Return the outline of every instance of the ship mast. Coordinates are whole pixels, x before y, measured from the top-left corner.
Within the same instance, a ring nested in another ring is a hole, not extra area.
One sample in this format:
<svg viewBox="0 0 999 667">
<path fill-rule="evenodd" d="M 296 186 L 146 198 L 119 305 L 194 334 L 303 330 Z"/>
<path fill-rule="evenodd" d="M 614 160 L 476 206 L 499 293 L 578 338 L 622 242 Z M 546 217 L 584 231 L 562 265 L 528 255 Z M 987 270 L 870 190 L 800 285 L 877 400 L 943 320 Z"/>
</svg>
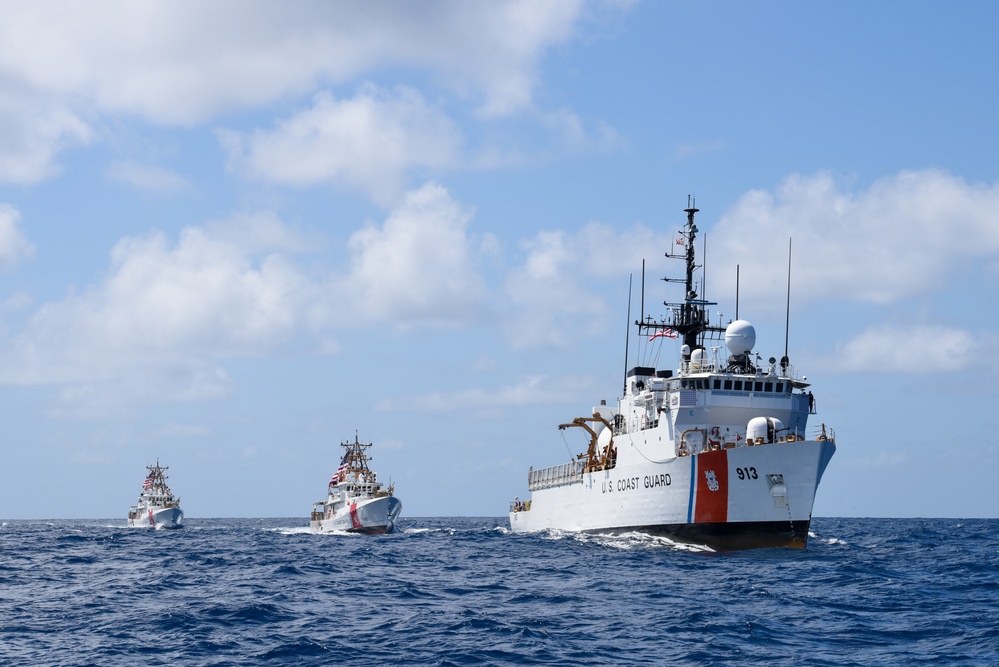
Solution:
<svg viewBox="0 0 999 667">
<path fill-rule="evenodd" d="M 683 283 L 684 287 L 684 301 L 679 303 L 663 302 L 669 310 L 669 317 L 659 322 L 652 321 L 651 316 L 636 322 L 640 335 L 673 329 L 690 351 L 703 346 L 705 335 L 709 333 L 716 334 L 724 334 L 725 328 L 711 325 L 709 321 L 708 307 L 717 304 L 698 297 L 695 287 L 694 274 L 697 268 L 695 252 L 695 241 L 698 230 L 694 222 L 694 216 L 699 210 L 688 196 L 688 208 L 683 210 L 687 215 L 686 226 L 679 232 L 685 250 L 681 253 L 667 252 L 665 257 L 684 260 L 686 265 L 685 279 L 664 277 L 665 282 Z"/>
<path fill-rule="evenodd" d="M 376 481 L 376 474 L 369 469 L 368 462 L 371 459 L 364 452 L 373 445 L 370 443 L 360 443 L 357 435 L 355 432 L 355 443 L 350 443 L 349 441 L 341 443 L 341 447 L 345 447 L 346 451 L 343 462 L 347 464 L 346 474 L 353 474 L 356 480 L 364 480 L 372 483 Z"/>
</svg>

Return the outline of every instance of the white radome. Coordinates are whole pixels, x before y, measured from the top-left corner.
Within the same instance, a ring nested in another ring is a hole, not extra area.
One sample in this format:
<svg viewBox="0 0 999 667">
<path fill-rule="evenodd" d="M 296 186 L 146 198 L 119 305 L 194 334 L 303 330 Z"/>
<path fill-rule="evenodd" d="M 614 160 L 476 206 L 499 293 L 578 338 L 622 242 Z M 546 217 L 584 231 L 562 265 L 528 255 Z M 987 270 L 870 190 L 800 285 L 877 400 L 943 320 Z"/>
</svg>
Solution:
<svg viewBox="0 0 999 667">
<path fill-rule="evenodd" d="M 753 350 L 756 340 L 756 332 L 754 326 L 747 321 L 741 319 L 732 322 L 727 327 L 725 333 L 725 343 L 732 355 L 748 354 Z"/>
</svg>

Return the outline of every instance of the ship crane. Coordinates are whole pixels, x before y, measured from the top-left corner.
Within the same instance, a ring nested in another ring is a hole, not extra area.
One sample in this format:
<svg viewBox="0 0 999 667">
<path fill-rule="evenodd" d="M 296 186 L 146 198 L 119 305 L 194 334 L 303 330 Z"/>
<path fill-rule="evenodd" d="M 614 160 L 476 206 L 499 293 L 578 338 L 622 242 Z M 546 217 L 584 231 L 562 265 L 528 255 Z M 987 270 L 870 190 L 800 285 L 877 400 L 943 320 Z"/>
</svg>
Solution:
<svg viewBox="0 0 999 667">
<path fill-rule="evenodd" d="M 593 472 L 613 468 L 616 462 L 616 450 L 613 445 L 613 435 L 600 455 L 597 454 L 598 432 L 589 426 L 587 422 L 601 422 L 609 432 L 613 432 L 610 423 L 597 413 L 592 417 L 577 417 L 570 423 L 558 425 L 559 430 L 564 430 L 571 427 L 579 427 L 590 433 L 590 442 L 586 453 L 578 455 L 579 459 L 586 458 L 586 463 L 583 472 Z"/>
</svg>

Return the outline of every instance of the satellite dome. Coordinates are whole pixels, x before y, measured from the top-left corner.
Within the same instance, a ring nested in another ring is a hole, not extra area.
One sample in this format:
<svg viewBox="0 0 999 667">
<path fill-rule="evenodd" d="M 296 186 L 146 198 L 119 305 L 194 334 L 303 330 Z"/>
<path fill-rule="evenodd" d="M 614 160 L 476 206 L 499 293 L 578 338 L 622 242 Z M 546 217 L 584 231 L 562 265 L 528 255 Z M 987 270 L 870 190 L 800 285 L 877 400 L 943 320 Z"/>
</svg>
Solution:
<svg viewBox="0 0 999 667">
<path fill-rule="evenodd" d="M 738 355 L 747 354 L 752 351 L 756 341 L 756 335 L 755 328 L 748 321 L 742 320 L 736 320 L 728 325 L 725 334 L 725 342 L 727 347 L 732 355 Z"/>
</svg>

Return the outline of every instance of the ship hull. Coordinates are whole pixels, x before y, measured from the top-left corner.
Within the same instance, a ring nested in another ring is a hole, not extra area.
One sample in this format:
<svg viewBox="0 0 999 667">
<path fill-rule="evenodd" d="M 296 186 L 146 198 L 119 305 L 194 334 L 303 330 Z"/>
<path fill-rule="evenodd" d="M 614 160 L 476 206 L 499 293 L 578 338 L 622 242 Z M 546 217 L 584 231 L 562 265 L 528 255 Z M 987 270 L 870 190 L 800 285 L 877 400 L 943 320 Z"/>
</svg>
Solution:
<svg viewBox="0 0 999 667">
<path fill-rule="evenodd" d="M 387 534 L 395 531 L 395 523 L 401 511 L 401 502 L 393 496 L 358 500 L 334 511 L 327 511 L 325 518 L 310 521 L 310 531 L 314 533 L 341 532 L 372 534 Z"/>
<path fill-rule="evenodd" d="M 805 548 L 815 493 L 822 475 L 837 446 L 832 441 L 800 441 L 738 447 L 660 461 L 650 460 L 597 472 L 585 473 L 576 481 L 534 491 L 528 508 L 510 512 L 511 529 L 515 532 L 528 532 L 554 529 L 595 533 L 621 533 L 633 531 L 665 536 L 678 541 L 705 545 L 720 551 L 765 547 Z M 652 439 L 621 438 L 620 446 L 650 450 Z"/>
<path fill-rule="evenodd" d="M 164 529 L 177 529 L 182 527 L 184 514 L 180 508 L 173 507 L 171 508 L 152 508 L 144 509 L 137 517 L 128 519 L 128 527 L 134 527 Z"/>
<path fill-rule="evenodd" d="M 803 549 L 806 547 L 810 520 L 801 521 L 751 522 L 732 522 L 703 524 L 676 524 L 641 526 L 634 526 L 582 531 L 588 533 L 612 535 L 637 532 L 656 536 L 665 537 L 677 542 L 707 546 L 717 551 L 728 551 L 780 547 Z"/>
</svg>

